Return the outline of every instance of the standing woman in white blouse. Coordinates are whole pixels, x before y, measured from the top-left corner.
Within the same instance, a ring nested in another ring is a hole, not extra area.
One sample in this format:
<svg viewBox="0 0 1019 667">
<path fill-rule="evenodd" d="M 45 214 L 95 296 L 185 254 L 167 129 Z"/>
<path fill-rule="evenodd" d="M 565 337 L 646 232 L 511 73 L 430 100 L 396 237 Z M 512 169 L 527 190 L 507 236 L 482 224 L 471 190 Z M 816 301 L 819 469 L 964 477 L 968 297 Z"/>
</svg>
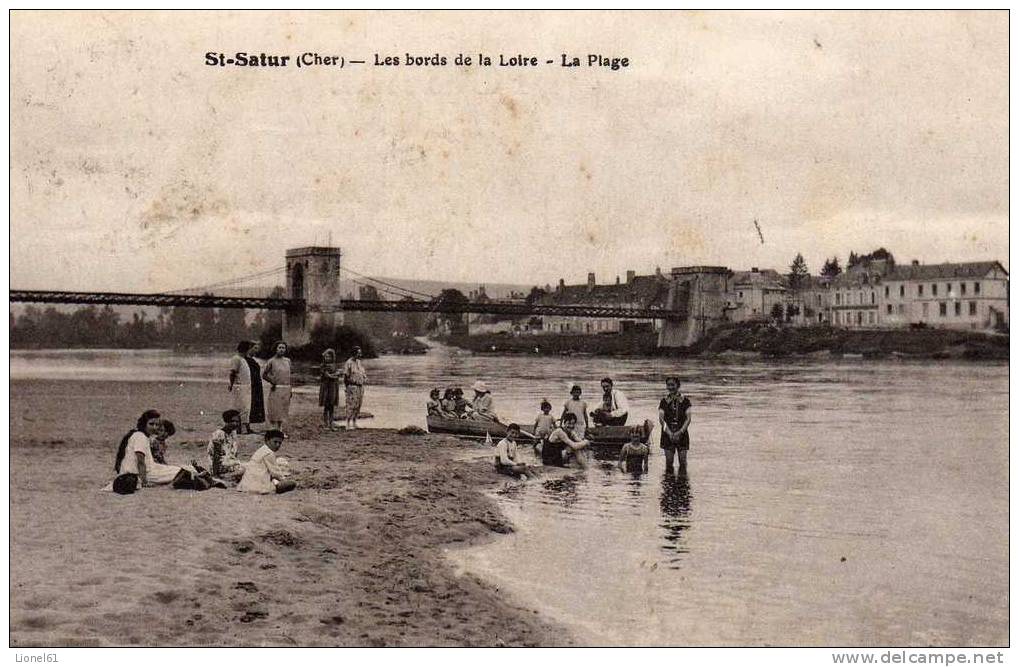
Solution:
<svg viewBox="0 0 1019 667">
<path fill-rule="evenodd" d="M 280 341 L 274 345 L 274 355 L 266 364 L 262 373 L 263 379 L 270 384 L 267 400 L 267 419 L 272 429 L 283 430 L 283 423 L 288 420 L 291 398 L 291 366 L 289 358 L 285 356 L 288 350 L 287 343 Z"/>
</svg>

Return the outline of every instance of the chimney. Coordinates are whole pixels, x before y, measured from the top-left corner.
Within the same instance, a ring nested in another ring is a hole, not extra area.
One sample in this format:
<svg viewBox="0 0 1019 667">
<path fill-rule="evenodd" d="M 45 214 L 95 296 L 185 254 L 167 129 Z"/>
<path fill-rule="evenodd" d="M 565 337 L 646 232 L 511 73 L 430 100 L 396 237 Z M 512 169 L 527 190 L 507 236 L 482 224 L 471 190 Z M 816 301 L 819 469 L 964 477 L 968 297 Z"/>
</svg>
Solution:
<svg viewBox="0 0 1019 667">
<path fill-rule="evenodd" d="M 629 284 L 633 283 L 637 273 L 633 270 L 626 270 L 626 283 Z"/>
<path fill-rule="evenodd" d="M 591 290 L 595 287 L 596 282 L 595 281 L 595 273 L 589 271 L 587 282 L 588 289 Z"/>
<path fill-rule="evenodd" d="M 919 260 L 914 259 L 911 261 L 911 265 L 914 266 L 919 266 L 920 264 Z"/>
</svg>

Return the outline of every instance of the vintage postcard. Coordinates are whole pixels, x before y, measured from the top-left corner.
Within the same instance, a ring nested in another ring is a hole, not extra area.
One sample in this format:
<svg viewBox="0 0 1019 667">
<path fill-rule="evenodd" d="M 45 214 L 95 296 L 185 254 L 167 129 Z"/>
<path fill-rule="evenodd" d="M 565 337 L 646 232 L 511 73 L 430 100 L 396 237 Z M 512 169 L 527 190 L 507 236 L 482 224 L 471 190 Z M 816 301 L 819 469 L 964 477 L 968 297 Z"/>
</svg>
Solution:
<svg viewBox="0 0 1019 667">
<path fill-rule="evenodd" d="M 45 661 L 67 647 L 831 647 L 832 662 L 937 663 L 951 646 L 970 663 L 1000 662 L 1009 637 L 1009 152 L 1009 13 L 1002 11 L 16 11 L 10 12 L 10 644 L 22 661 Z"/>
</svg>

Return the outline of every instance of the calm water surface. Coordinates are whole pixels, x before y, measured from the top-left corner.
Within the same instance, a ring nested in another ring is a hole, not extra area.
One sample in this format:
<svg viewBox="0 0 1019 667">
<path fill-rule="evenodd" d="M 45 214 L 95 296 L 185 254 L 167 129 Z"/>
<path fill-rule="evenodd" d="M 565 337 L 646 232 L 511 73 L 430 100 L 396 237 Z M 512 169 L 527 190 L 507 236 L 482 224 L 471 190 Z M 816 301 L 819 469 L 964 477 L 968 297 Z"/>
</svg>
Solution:
<svg viewBox="0 0 1019 667">
<path fill-rule="evenodd" d="M 430 386 L 488 381 L 504 418 L 531 422 L 543 396 L 559 408 L 574 380 L 583 386 L 588 401 L 597 400 L 597 379 L 610 374 L 631 399 L 631 418 L 654 418 L 664 375 L 678 371 L 695 408 L 688 475 L 667 475 L 658 449 L 647 475 L 635 477 L 603 465 L 558 478 L 507 487 L 497 498 L 519 531 L 482 547 L 450 553 L 456 562 L 576 629 L 589 641 L 608 644 L 721 645 L 737 644 L 942 645 L 1008 643 L 1008 365 L 850 361 L 809 361 L 784 363 L 477 356 L 438 347 L 425 356 L 374 359 L 366 363 L 371 379 L 364 408 L 377 415 L 368 426 L 424 425 L 424 403 Z M 228 355 L 186 355 L 160 351 L 37 351 L 11 353 L 12 379 L 53 378 L 224 382 Z M 316 387 L 298 389 L 306 406 L 314 406 Z"/>
</svg>

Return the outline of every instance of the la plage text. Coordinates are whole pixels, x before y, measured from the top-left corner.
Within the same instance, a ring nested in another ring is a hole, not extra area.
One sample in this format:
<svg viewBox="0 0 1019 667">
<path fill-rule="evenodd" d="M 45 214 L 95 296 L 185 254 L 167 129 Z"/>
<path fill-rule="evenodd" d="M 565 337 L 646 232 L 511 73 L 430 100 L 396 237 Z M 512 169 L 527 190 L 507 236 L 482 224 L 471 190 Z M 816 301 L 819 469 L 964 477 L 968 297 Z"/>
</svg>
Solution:
<svg viewBox="0 0 1019 667">
<path fill-rule="evenodd" d="M 349 64 L 368 65 L 379 67 L 445 67 L 451 64 L 460 67 L 472 67 L 535 68 L 549 66 L 568 68 L 588 67 L 616 71 L 630 67 L 630 58 L 591 53 L 580 56 L 562 53 L 556 58 L 548 59 L 522 54 L 501 54 L 490 56 L 482 53 L 474 54 L 459 53 L 451 58 L 437 53 L 429 55 L 374 53 L 371 60 L 349 60 L 342 55 L 305 52 L 298 55 L 238 52 L 231 54 L 219 52 L 205 52 L 205 65 L 216 67 L 272 68 L 291 67 L 344 67 Z"/>
</svg>

